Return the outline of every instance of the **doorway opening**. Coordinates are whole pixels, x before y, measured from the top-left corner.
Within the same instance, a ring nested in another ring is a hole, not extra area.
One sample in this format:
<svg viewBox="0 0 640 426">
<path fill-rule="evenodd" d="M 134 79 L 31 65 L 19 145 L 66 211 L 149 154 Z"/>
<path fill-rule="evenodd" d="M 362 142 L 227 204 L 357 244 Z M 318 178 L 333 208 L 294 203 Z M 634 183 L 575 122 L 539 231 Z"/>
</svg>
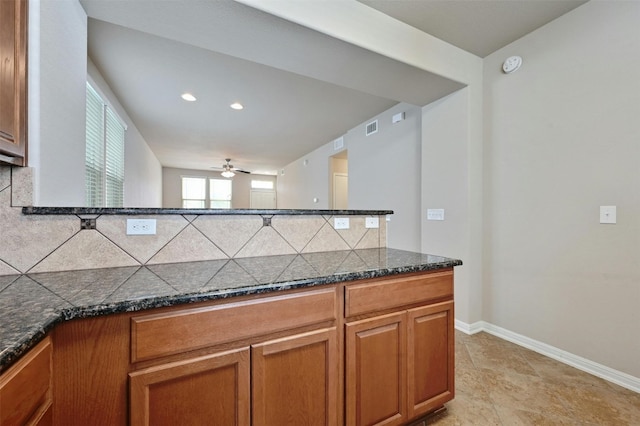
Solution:
<svg viewBox="0 0 640 426">
<path fill-rule="evenodd" d="M 347 150 L 344 150 L 330 158 L 330 167 L 329 200 L 331 200 L 331 209 L 338 210 L 344 210 L 348 209 L 348 154 Z"/>
</svg>

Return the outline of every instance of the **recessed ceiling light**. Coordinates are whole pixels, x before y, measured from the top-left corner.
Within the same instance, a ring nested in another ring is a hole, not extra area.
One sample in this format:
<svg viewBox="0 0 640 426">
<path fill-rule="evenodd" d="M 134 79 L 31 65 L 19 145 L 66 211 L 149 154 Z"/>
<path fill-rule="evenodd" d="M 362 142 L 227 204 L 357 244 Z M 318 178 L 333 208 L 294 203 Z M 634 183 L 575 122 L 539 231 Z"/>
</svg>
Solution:
<svg viewBox="0 0 640 426">
<path fill-rule="evenodd" d="M 244 108 L 243 105 L 237 102 L 234 103 L 229 106 L 233 109 L 238 110 L 242 110 Z"/>
<path fill-rule="evenodd" d="M 183 100 L 191 102 L 196 101 L 196 97 L 190 93 L 183 93 L 181 96 Z"/>
</svg>

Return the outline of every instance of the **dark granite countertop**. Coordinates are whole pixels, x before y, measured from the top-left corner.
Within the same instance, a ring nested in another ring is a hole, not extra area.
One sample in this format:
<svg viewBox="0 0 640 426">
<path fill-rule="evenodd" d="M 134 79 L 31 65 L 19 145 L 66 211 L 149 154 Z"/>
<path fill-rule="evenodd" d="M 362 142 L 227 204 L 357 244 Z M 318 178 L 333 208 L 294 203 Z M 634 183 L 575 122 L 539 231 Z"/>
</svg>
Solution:
<svg viewBox="0 0 640 426">
<path fill-rule="evenodd" d="M 193 209 L 171 208 L 109 208 L 87 207 L 36 207 L 30 206 L 22 208 L 22 213 L 29 215 L 177 215 L 261 215 L 265 216 L 282 215 L 291 215 L 295 216 L 304 215 L 339 215 L 343 216 L 352 215 L 377 216 L 394 214 L 392 210 L 350 210 L 296 209 Z"/>
<path fill-rule="evenodd" d="M 0 276 L 0 372 L 5 370 L 16 360 L 37 343 L 58 323 L 76 318 L 82 318 L 211 300 L 315 286 L 404 273 L 447 268 L 463 264 L 461 260 L 392 249 L 381 248 L 358 250 L 220 260 L 61 272 Z"/>
</svg>

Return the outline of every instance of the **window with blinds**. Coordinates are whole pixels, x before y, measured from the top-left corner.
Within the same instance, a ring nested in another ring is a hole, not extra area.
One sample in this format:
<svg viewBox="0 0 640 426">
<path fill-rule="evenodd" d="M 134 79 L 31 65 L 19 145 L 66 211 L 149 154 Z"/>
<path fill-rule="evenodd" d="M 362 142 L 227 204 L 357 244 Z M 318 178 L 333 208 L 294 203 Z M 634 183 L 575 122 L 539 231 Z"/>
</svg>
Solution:
<svg viewBox="0 0 640 426">
<path fill-rule="evenodd" d="M 232 197 L 232 181 L 227 179 L 215 179 L 203 177 L 182 176 L 182 207 L 185 208 L 217 208 L 230 209 Z"/>
<path fill-rule="evenodd" d="M 210 187 L 210 208 L 231 208 L 232 190 L 232 181 L 227 179 L 209 179 Z"/>
<path fill-rule="evenodd" d="M 126 128 L 120 121 L 116 115 L 95 90 L 87 82 L 86 129 L 86 159 L 85 164 L 86 186 L 86 205 L 90 207 L 122 207 L 124 195 L 124 144 Z"/>
</svg>

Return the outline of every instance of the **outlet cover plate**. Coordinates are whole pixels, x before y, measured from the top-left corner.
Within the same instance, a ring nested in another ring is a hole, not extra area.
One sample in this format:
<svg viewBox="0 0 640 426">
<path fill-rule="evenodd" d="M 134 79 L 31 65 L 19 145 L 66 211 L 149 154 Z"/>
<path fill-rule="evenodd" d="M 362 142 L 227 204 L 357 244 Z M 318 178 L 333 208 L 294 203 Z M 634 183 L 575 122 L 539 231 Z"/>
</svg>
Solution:
<svg viewBox="0 0 640 426">
<path fill-rule="evenodd" d="M 156 235 L 156 219 L 127 219 L 127 235 Z"/>
<path fill-rule="evenodd" d="M 445 215 L 444 209 L 428 209 L 427 212 L 427 220 L 436 220 L 443 221 L 444 219 L 444 213 Z"/>
<path fill-rule="evenodd" d="M 377 217 L 366 217 L 365 222 L 365 228 L 379 228 L 379 218 Z"/>
<path fill-rule="evenodd" d="M 617 220 L 617 211 L 616 206 L 600 206 L 600 224 L 616 224 Z"/>
<path fill-rule="evenodd" d="M 349 229 L 349 218 L 340 218 L 336 217 L 335 219 L 334 217 L 334 229 L 338 230 L 343 229 Z"/>
</svg>

